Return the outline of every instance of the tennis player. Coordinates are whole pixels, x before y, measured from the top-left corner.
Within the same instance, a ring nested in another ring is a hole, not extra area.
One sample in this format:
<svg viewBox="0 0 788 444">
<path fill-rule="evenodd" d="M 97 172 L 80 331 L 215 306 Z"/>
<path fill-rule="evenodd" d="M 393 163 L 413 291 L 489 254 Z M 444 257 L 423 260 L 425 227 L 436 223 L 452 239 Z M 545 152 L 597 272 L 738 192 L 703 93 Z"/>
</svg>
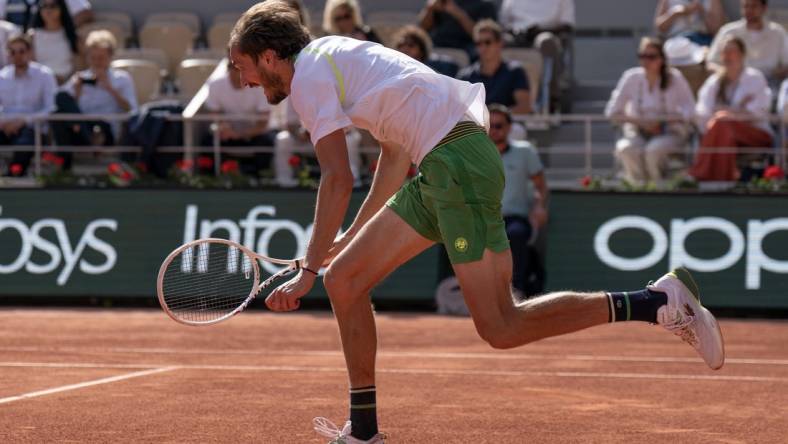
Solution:
<svg viewBox="0 0 788 444">
<path fill-rule="evenodd" d="M 230 40 L 232 61 L 248 86 L 262 86 L 269 102 L 276 105 L 287 97 L 311 136 L 321 169 L 313 231 L 305 257 L 306 268 L 267 297 L 266 304 L 273 311 L 294 311 L 313 285 L 320 265 L 328 265 L 324 280 L 338 323 L 350 382 L 350 419 L 341 430 L 319 417 L 315 429 L 332 437 L 334 443 L 381 443 L 385 437 L 377 431 L 375 385 L 376 328 L 369 298 L 369 291 L 395 269 L 436 242 L 444 242 L 479 336 L 495 348 L 504 349 L 610 322 L 641 321 L 660 324 L 693 346 L 712 370 L 724 365 L 723 338 L 714 316 L 700 304 L 697 287 L 686 269 L 673 270 L 642 290 L 627 292 L 561 292 L 546 295 L 514 305 L 512 295 L 512 262 L 501 212 L 504 177 L 500 156 L 485 130 L 488 124 L 483 86 L 445 77 L 405 55 L 377 44 L 332 35 L 312 41 L 296 13 L 281 1 L 267 1 L 251 7 L 236 24 Z M 382 145 L 371 189 L 349 229 L 335 240 L 348 208 L 353 182 L 343 129 L 354 125 L 369 131 Z M 410 164 L 418 165 L 420 174 L 402 187 Z"/>
</svg>

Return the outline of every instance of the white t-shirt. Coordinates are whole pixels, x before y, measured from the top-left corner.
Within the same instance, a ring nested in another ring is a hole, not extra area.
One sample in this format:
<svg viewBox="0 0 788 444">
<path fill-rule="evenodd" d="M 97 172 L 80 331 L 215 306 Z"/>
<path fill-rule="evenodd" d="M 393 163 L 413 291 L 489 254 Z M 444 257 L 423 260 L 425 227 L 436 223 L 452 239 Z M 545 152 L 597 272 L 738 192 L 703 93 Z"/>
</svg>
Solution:
<svg viewBox="0 0 788 444">
<path fill-rule="evenodd" d="M 62 78 L 67 77 L 73 72 L 73 56 L 69 41 L 63 29 L 56 31 L 49 31 L 42 28 L 36 28 L 32 34 L 36 61 L 49 67 L 58 76 Z"/>
<path fill-rule="evenodd" d="M 87 0 L 66 0 L 66 4 L 69 11 L 72 16 L 73 16 L 84 10 L 91 9 L 91 3 Z M 0 18 L 5 17 L 7 12 L 8 7 L 7 0 L 0 0 Z M 35 3 L 29 1 L 27 3 Z"/>
<path fill-rule="evenodd" d="M 541 27 L 553 27 L 561 25 L 575 25 L 575 7 L 574 0 L 504 0 L 500 8 L 499 21 L 504 28 L 519 31 L 524 31 L 533 26 L 537 25 Z"/>
<path fill-rule="evenodd" d="M 701 12 L 698 11 L 688 16 L 684 15 L 675 19 L 666 35 L 670 37 L 678 35 L 687 32 L 697 32 L 706 33 L 707 29 Z M 690 5 L 695 0 L 667 0 L 667 10 L 676 9 Z M 711 0 L 702 0 L 701 3 L 704 10 L 708 12 L 711 8 Z"/>
<path fill-rule="evenodd" d="M 696 115 L 700 130 L 705 132 L 706 125 L 716 111 L 724 106 L 736 109 L 743 109 L 758 117 L 762 117 L 762 120 L 751 121 L 751 123 L 767 132 L 773 133 L 767 119 L 771 108 L 772 94 L 765 77 L 759 70 L 747 66 L 740 76 L 739 81 L 727 87 L 725 93 L 728 104 L 718 102 L 718 95 L 721 77 L 719 73 L 715 73 L 707 79 L 699 91 L 696 109 Z M 748 97 L 752 97 L 743 108 L 742 103 Z"/>
<path fill-rule="evenodd" d="M 214 112 L 219 112 L 227 114 L 256 114 L 269 111 L 270 107 L 261 89 L 235 88 L 232 84 L 228 74 L 207 80 L 208 94 L 204 107 L 208 110 Z M 255 123 L 251 121 L 235 121 L 230 125 L 237 131 L 242 131 Z"/>
<path fill-rule="evenodd" d="M 663 91 L 657 84 L 653 89 L 649 86 L 644 68 L 636 67 L 625 71 L 612 94 L 604 112 L 608 117 L 618 114 L 622 114 L 628 117 L 656 117 L 671 114 L 677 114 L 689 119 L 694 114 L 695 103 L 692 92 L 684 76 L 674 68 L 669 68 L 670 81 L 667 88 Z"/>
<path fill-rule="evenodd" d="M 299 54 L 295 63 L 295 73 L 291 83 L 290 102 L 309 132 L 314 146 L 322 138 L 335 131 L 354 125 L 369 132 L 380 142 L 398 145 L 406 151 L 413 162 L 418 165 L 426 154 L 466 115 L 480 126 L 488 127 L 484 88 L 482 84 L 472 84 L 438 74 L 425 65 L 401 53 L 378 44 L 340 36 L 328 36 L 313 41 Z"/>
<path fill-rule="evenodd" d="M 728 35 L 739 37 L 744 41 L 746 48 L 746 65 L 760 70 L 769 78 L 777 67 L 788 65 L 788 36 L 785 30 L 780 24 L 766 20 L 763 29 L 759 31 L 752 31 L 747 29 L 745 20 L 741 19 L 724 25 L 717 34 L 710 49 L 707 59 L 715 63 L 721 63 L 722 43 Z"/>
</svg>

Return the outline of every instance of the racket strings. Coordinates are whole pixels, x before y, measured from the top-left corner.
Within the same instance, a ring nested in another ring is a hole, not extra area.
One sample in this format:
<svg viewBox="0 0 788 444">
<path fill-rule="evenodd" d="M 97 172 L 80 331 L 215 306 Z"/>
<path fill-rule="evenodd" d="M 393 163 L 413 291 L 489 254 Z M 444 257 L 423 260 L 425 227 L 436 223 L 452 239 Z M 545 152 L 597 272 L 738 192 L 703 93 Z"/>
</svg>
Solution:
<svg viewBox="0 0 788 444">
<path fill-rule="evenodd" d="M 191 322 L 207 322 L 219 319 L 233 312 L 247 300 L 254 289 L 255 275 L 253 260 L 234 247 L 221 243 L 203 243 L 183 250 L 167 265 L 162 282 L 162 290 L 164 302 L 172 313 L 179 318 Z"/>
</svg>

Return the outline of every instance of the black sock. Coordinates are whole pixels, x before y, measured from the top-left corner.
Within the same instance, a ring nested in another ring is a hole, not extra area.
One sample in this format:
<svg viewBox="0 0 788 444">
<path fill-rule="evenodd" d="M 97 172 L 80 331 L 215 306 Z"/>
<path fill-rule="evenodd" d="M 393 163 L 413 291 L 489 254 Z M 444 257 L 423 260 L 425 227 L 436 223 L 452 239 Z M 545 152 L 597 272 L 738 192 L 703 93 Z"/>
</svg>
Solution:
<svg viewBox="0 0 788 444">
<path fill-rule="evenodd" d="M 615 322 L 635 320 L 653 323 L 657 323 L 657 312 L 659 308 L 667 303 L 667 298 L 666 293 L 645 289 L 640 291 L 628 292 L 615 292 L 607 293 L 609 305 L 609 322 Z"/>
<path fill-rule="evenodd" d="M 351 435 L 357 439 L 368 440 L 378 433 L 378 429 L 376 411 L 376 391 L 375 386 L 367 386 L 369 387 L 353 388 L 350 389 L 350 420 L 352 424 L 352 430 Z"/>
</svg>

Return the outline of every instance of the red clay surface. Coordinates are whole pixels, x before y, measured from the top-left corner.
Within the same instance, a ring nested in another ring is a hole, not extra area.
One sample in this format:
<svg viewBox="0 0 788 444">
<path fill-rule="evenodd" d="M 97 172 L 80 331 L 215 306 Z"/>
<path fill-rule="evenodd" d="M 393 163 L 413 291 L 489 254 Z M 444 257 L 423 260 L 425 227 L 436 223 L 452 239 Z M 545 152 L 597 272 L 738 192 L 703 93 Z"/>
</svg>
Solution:
<svg viewBox="0 0 788 444">
<path fill-rule="evenodd" d="M 788 435 L 788 323 L 776 321 L 721 321 L 729 358 L 722 371 L 711 372 L 699 360 L 692 349 L 658 327 L 637 323 L 604 326 L 506 351 L 491 350 L 477 337 L 470 319 L 408 314 L 379 314 L 378 409 L 381 428 L 393 443 L 781 443 Z M 322 415 L 342 424 L 347 413 L 347 383 L 335 321 L 326 312 L 277 315 L 254 311 L 212 327 L 196 328 L 179 325 L 159 311 L 97 310 L 1 310 L 0 325 L 0 443 L 79 442 L 199 442 L 326 443 L 311 430 L 311 418 Z"/>
</svg>

